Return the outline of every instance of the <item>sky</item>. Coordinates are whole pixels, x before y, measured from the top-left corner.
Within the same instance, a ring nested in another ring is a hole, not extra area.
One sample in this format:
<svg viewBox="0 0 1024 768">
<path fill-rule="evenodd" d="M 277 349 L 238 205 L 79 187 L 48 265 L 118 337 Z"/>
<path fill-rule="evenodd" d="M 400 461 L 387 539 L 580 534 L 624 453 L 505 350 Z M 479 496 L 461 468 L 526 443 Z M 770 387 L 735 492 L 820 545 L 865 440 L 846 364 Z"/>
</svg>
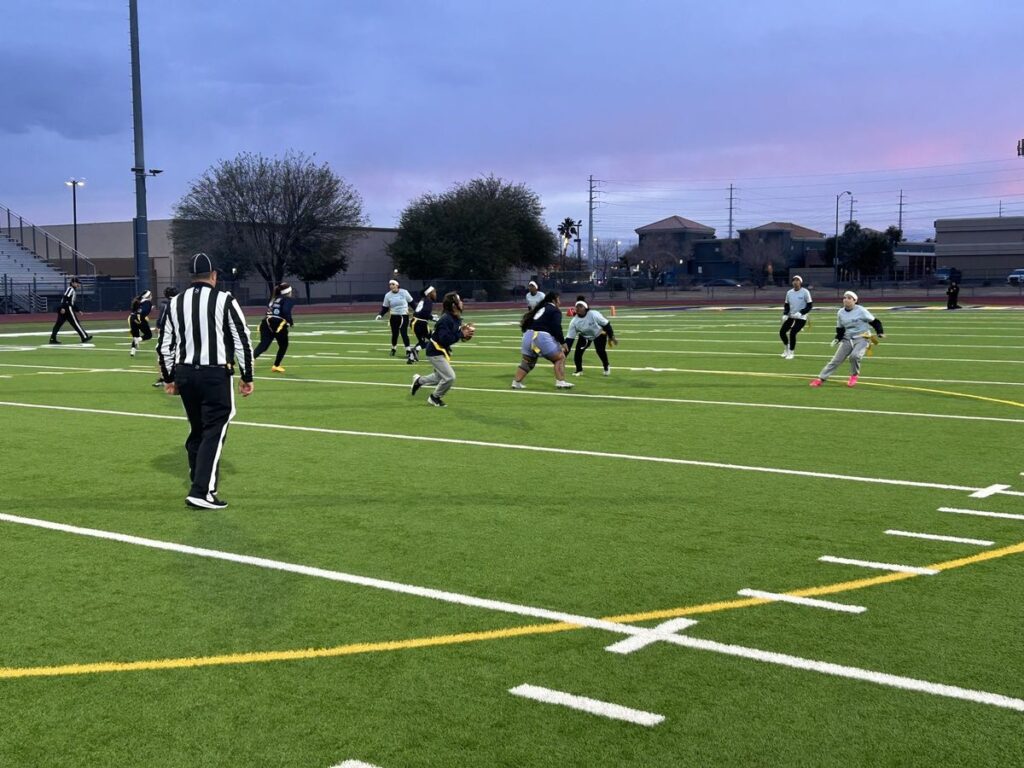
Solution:
<svg viewBox="0 0 1024 768">
<path fill-rule="evenodd" d="M 897 222 L 902 189 L 904 228 L 911 240 L 929 237 L 936 217 L 1024 214 L 1024 159 L 1016 156 L 1016 142 L 1024 136 L 1023 4 L 997 0 L 862 0 L 858 2 L 701 0 L 290 0 L 139 0 L 146 167 L 165 170 L 147 183 L 150 219 L 170 218 L 175 203 L 210 165 L 245 151 L 279 156 L 291 149 L 315 155 L 358 190 L 372 226 L 394 227 L 403 208 L 417 197 L 487 173 L 532 188 L 540 197 L 552 227 L 567 216 L 587 222 L 588 177 L 596 179 L 595 238 L 635 243 L 634 228 L 676 214 L 728 231 L 731 183 L 733 229 L 788 220 L 828 233 L 835 227 L 836 196 L 842 194 L 840 221 L 852 218 L 879 230 Z M 135 212 L 128 0 L 5 0 L 0 72 L 4 73 L 0 114 L 0 204 L 39 225 L 71 222 L 70 176 L 87 179 L 78 193 L 79 222 L 130 220 Z"/>
</svg>

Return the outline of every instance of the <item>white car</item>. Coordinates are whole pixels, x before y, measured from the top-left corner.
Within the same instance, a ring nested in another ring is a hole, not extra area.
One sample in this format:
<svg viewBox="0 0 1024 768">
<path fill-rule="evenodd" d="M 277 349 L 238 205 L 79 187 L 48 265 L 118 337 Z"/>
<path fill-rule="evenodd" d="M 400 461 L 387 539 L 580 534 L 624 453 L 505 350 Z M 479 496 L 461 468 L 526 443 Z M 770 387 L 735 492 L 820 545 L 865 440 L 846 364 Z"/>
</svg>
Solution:
<svg viewBox="0 0 1024 768">
<path fill-rule="evenodd" d="M 1007 284 L 1016 285 L 1024 284 L 1024 269 L 1017 269 L 1010 273 L 1007 279 Z"/>
</svg>

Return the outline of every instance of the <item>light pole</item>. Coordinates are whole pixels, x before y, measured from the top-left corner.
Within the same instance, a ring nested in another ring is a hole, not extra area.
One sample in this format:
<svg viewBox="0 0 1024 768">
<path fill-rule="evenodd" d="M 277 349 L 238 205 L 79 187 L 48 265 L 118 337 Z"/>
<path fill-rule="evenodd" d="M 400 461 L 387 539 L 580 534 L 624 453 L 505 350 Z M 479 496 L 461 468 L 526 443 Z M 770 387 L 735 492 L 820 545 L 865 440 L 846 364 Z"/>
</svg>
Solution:
<svg viewBox="0 0 1024 768">
<path fill-rule="evenodd" d="M 839 206 L 840 200 L 843 195 L 850 195 L 852 201 L 852 192 L 845 191 L 836 195 L 835 241 L 834 266 L 834 283 L 838 284 L 839 250 Z"/>
<path fill-rule="evenodd" d="M 70 187 L 72 191 L 73 203 L 73 271 L 76 276 L 78 275 L 78 251 L 77 228 L 77 188 L 85 185 L 85 178 L 80 179 L 73 177 L 65 182 L 66 186 Z"/>
</svg>

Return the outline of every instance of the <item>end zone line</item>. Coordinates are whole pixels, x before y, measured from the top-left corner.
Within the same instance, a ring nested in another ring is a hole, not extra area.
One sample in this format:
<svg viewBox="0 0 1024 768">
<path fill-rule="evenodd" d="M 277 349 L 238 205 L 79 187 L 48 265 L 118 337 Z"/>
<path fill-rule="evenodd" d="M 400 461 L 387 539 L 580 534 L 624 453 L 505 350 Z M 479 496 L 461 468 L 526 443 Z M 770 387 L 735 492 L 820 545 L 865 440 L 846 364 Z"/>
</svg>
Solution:
<svg viewBox="0 0 1024 768">
<path fill-rule="evenodd" d="M 884 563 L 830 556 L 826 555 L 818 558 L 820 562 L 849 565 L 860 567 L 917 575 L 934 575 L 940 572 L 936 569 L 896 564 Z"/>
<path fill-rule="evenodd" d="M 890 529 L 884 532 L 888 535 L 954 543 L 958 543 L 982 546 L 990 546 L 994 544 L 994 541 L 934 534 L 903 531 Z"/>
<path fill-rule="evenodd" d="M 747 597 L 761 598 L 772 601 L 783 602 L 799 605 L 820 608 L 840 612 L 859 614 L 867 611 L 865 607 L 803 597 L 781 593 L 776 593 L 750 589 L 740 589 L 737 594 Z"/>
<path fill-rule="evenodd" d="M 739 471 L 894 486 L 974 493 L 991 489 L 952 484 L 849 475 L 844 474 L 678 458 L 542 446 L 429 436 L 265 423 L 236 420 L 231 424 L 239 426 L 299 432 L 359 437 L 381 438 L 414 442 L 432 443 L 523 451 L 528 452 L 610 459 Z M 182 421 L 186 420 L 184 416 L 132 412 L 4 401 L 0 401 L 0 406 L 77 413 Z M 1003 489 L 995 492 L 1003 495 L 1024 497 L 1024 492 Z"/>
<path fill-rule="evenodd" d="M 558 705 L 604 717 L 629 722 L 648 727 L 656 726 L 665 720 L 665 716 L 612 703 L 528 684 L 523 684 L 509 690 L 510 694 L 544 703 Z"/>
</svg>

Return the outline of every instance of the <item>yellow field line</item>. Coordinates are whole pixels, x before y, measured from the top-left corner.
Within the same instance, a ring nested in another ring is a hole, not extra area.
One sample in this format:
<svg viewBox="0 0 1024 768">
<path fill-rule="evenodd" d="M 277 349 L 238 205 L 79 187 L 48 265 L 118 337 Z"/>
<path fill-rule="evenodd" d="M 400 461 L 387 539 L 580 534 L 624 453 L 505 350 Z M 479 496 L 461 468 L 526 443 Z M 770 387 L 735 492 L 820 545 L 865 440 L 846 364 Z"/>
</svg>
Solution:
<svg viewBox="0 0 1024 768">
<path fill-rule="evenodd" d="M 350 644 L 332 647 L 239 653 L 200 657 L 171 658 L 130 662 L 105 662 L 36 667 L 0 668 L 0 679 L 62 676 L 120 672 L 164 670 L 325 658 L 368 653 L 450 645 L 568 631 L 582 629 L 579 625 L 564 622 L 520 626 L 502 629 L 379 642 Z M 775 601 L 761 598 L 745 598 L 666 609 L 604 617 L 605 622 L 633 623 L 732 610 L 768 604 Z M 790 591 L 784 594 L 807 597 L 847 592 L 918 577 L 918 574 L 900 572 Z M 929 565 L 930 569 L 944 571 L 1024 552 L 1024 542 L 988 551 L 971 556 Z"/>
<path fill-rule="evenodd" d="M 929 388 L 904 385 L 894 385 L 862 380 L 861 379 L 860 384 L 877 387 L 915 391 L 927 393 L 947 395 L 1017 407 L 1024 408 L 1024 403 L 972 394 Z"/>
</svg>

